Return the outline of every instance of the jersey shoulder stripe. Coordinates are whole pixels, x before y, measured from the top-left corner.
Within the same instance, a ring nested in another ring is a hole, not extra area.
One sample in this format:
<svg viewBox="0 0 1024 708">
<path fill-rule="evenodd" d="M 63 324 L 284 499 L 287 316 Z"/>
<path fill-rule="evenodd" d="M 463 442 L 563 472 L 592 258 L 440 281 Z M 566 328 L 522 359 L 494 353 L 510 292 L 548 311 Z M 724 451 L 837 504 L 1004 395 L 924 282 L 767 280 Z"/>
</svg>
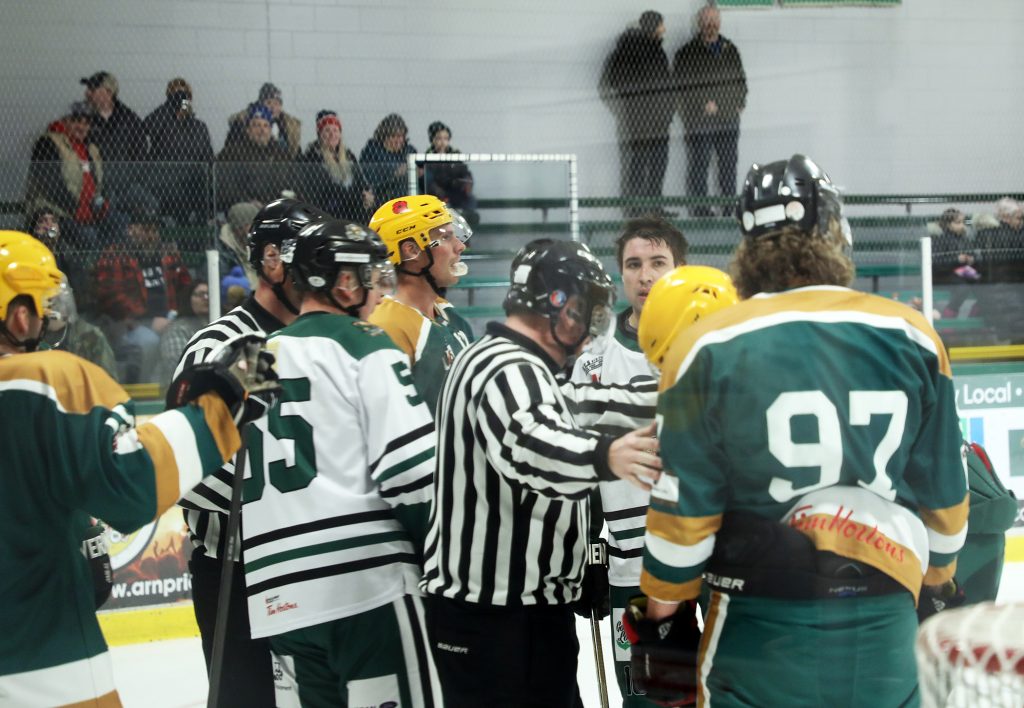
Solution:
<svg viewBox="0 0 1024 708">
<path fill-rule="evenodd" d="M 103 370 L 94 364 L 68 352 L 56 350 L 49 350 L 11 356 L 0 359 L 0 386 L 30 391 L 52 399 L 62 413 L 85 414 L 97 407 L 115 411 L 129 403 L 129 395 Z"/>
<path fill-rule="evenodd" d="M 839 287 L 815 286 L 774 294 L 756 296 L 729 308 L 724 309 L 684 330 L 670 346 L 665 361 L 660 387 L 662 391 L 674 385 L 690 366 L 702 350 L 744 335 L 791 323 L 805 323 L 811 325 L 851 324 L 900 333 L 917 346 L 936 357 L 940 374 L 952 379 L 952 371 L 946 350 L 939 336 L 919 312 L 899 302 Z"/>
</svg>

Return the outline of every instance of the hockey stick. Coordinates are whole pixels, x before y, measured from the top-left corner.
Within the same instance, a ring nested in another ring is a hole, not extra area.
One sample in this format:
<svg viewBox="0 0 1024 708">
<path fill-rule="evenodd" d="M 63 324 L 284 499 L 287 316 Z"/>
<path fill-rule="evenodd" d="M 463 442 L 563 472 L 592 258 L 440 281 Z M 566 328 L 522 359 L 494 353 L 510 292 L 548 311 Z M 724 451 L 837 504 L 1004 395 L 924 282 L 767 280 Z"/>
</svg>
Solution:
<svg viewBox="0 0 1024 708">
<path fill-rule="evenodd" d="M 597 609 L 591 609 L 590 616 L 591 631 L 598 682 L 598 686 L 602 708 L 609 708 L 609 702 L 602 644 L 602 640 L 600 628 L 600 621 L 597 616 Z"/>
<path fill-rule="evenodd" d="M 246 422 L 240 429 L 241 446 L 236 454 L 228 519 L 220 579 L 216 618 L 209 678 L 209 687 L 207 708 L 218 708 L 219 704 L 228 616 L 233 582 L 235 546 L 239 531 L 244 470 L 247 452 L 245 441 L 250 423 Z"/>
</svg>

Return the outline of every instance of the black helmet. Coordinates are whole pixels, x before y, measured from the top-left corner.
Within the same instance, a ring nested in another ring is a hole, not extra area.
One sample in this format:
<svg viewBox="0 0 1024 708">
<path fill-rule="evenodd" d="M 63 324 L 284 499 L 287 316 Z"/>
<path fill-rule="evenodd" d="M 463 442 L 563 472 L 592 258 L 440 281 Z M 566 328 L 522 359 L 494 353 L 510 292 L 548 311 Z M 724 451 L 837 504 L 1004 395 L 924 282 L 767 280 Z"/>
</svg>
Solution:
<svg viewBox="0 0 1024 708">
<path fill-rule="evenodd" d="M 377 288 L 390 289 L 394 284 L 394 269 L 388 258 L 387 247 L 376 233 L 356 223 L 340 219 L 329 218 L 306 225 L 295 238 L 287 241 L 282 250 L 282 260 L 290 266 L 290 273 L 296 288 L 306 291 L 326 293 L 337 308 L 356 316 L 366 300 L 365 293 L 362 301 L 354 306 L 345 308 L 335 301 L 332 292 L 340 271 L 346 268 L 356 271 L 361 286 L 366 290 Z"/>
<path fill-rule="evenodd" d="M 280 248 L 286 239 L 293 239 L 309 223 L 323 219 L 330 219 L 330 215 L 307 203 L 291 198 L 280 198 L 266 204 L 253 219 L 247 238 L 249 261 L 255 271 L 262 277 L 262 261 L 264 248 L 268 244 L 275 244 Z"/>
<path fill-rule="evenodd" d="M 568 344 L 558 341 L 569 352 L 573 351 L 588 334 L 601 334 L 610 322 L 610 312 L 615 292 L 614 283 L 601 264 L 585 244 L 569 241 L 538 239 L 524 246 L 513 259 L 510 274 L 511 286 L 504 302 L 505 313 L 526 310 L 550 319 L 553 332 L 559 314 L 574 294 L 579 297 L 584 310 L 581 314 L 585 333 L 578 342 Z"/>
<path fill-rule="evenodd" d="M 812 234 L 816 225 L 825 234 L 833 217 L 838 222 L 848 243 L 851 241 L 848 223 L 844 217 L 842 201 L 838 191 L 826 173 L 811 159 L 801 154 L 795 154 L 790 159 L 773 162 L 765 165 L 753 164 L 747 174 L 741 192 L 737 214 L 744 236 L 755 237 L 774 231 L 788 225 L 794 225 L 807 234 Z"/>
</svg>

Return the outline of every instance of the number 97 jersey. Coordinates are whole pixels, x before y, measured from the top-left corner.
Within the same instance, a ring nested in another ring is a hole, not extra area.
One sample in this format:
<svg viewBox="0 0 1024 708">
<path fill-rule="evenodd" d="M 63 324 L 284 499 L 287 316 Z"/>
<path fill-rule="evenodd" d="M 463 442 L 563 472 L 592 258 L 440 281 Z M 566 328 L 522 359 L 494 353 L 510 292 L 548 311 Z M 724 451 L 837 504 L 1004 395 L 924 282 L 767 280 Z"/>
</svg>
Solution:
<svg viewBox="0 0 1024 708">
<path fill-rule="evenodd" d="M 658 406 L 659 438 L 668 479 L 654 490 L 648 520 L 642 589 L 663 601 L 695 598 L 724 511 L 747 511 L 785 522 L 811 537 L 817 548 L 867 563 L 889 574 L 916 596 L 922 582 L 939 583 L 951 577 L 966 528 L 967 494 L 949 360 L 939 337 L 919 313 L 896 302 L 842 288 L 817 286 L 758 296 L 720 312 L 681 333 L 666 356 Z"/>
<path fill-rule="evenodd" d="M 252 637 L 268 636 L 354 615 L 385 605 L 416 589 L 420 574 L 420 558 L 433 489 L 434 429 L 431 415 L 413 385 L 406 357 L 378 327 L 341 314 L 307 313 L 269 339 L 283 391 L 278 405 L 253 426 L 247 441 L 248 457 L 243 493 L 243 555 Z"/>
</svg>

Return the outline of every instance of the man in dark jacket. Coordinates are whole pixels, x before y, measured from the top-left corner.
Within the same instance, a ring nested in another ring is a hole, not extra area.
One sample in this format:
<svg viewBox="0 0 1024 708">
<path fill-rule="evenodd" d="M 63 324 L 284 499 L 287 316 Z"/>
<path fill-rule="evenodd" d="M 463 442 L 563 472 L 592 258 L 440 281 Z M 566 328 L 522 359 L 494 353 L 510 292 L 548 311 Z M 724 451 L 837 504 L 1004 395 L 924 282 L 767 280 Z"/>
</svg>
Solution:
<svg viewBox="0 0 1024 708">
<path fill-rule="evenodd" d="M 994 331 L 1000 343 L 1019 344 L 1024 342 L 1024 308 L 1020 307 L 1021 298 L 1024 293 L 1024 207 L 1013 198 L 1005 197 L 996 202 L 998 224 L 995 228 L 979 229 L 976 236 L 980 273 L 982 277 L 981 286 L 978 290 L 977 312 Z"/>
<path fill-rule="evenodd" d="M 717 8 L 709 5 L 700 9 L 697 16 L 698 33 L 677 51 L 674 60 L 674 76 L 680 100 L 679 106 L 683 122 L 687 156 L 687 193 L 691 196 L 706 196 L 708 174 L 712 151 L 717 155 L 719 192 L 723 196 L 735 196 L 740 115 L 746 104 L 747 84 L 740 54 L 734 43 L 720 34 L 721 15 Z M 711 216 L 710 208 L 699 205 L 693 212 L 696 216 Z"/>
<path fill-rule="evenodd" d="M 207 125 L 194 116 L 192 88 L 184 78 L 176 77 L 169 82 L 166 88 L 166 101 L 147 116 L 143 123 L 149 144 L 149 160 L 166 164 L 151 166 L 150 183 L 152 192 L 161 201 L 162 212 L 182 221 L 206 221 L 203 211 L 209 211 L 208 199 L 211 165 L 214 155 Z"/>
<path fill-rule="evenodd" d="M 80 83 L 85 86 L 85 99 L 94 109 L 89 139 L 98 146 L 106 165 L 108 190 L 113 195 L 126 193 L 131 185 L 141 183 L 138 167 L 130 163 L 146 159 L 145 133 L 140 118 L 118 98 L 119 86 L 116 76 L 104 70 L 87 77 L 80 78 Z"/>
<path fill-rule="evenodd" d="M 642 14 L 638 26 L 627 28 L 619 37 L 615 48 L 605 62 L 600 85 L 601 95 L 615 116 L 618 128 L 621 194 L 625 197 L 661 197 L 667 163 L 669 131 L 673 111 L 670 73 L 667 55 L 662 47 L 665 27 L 661 13 L 649 10 Z M 628 217 L 652 210 L 629 206 L 625 209 Z M 664 216 L 665 212 L 659 208 L 652 211 Z"/>
<path fill-rule="evenodd" d="M 258 103 L 249 109 L 245 135 L 240 141 L 227 143 L 218 156 L 217 177 L 218 206 L 225 211 L 236 203 L 249 202 L 264 204 L 280 196 L 283 189 L 287 189 L 292 176 L 290 155 L 272 139 L 271 130 L 272 115 L 269 109 Z"/>
</svg>

